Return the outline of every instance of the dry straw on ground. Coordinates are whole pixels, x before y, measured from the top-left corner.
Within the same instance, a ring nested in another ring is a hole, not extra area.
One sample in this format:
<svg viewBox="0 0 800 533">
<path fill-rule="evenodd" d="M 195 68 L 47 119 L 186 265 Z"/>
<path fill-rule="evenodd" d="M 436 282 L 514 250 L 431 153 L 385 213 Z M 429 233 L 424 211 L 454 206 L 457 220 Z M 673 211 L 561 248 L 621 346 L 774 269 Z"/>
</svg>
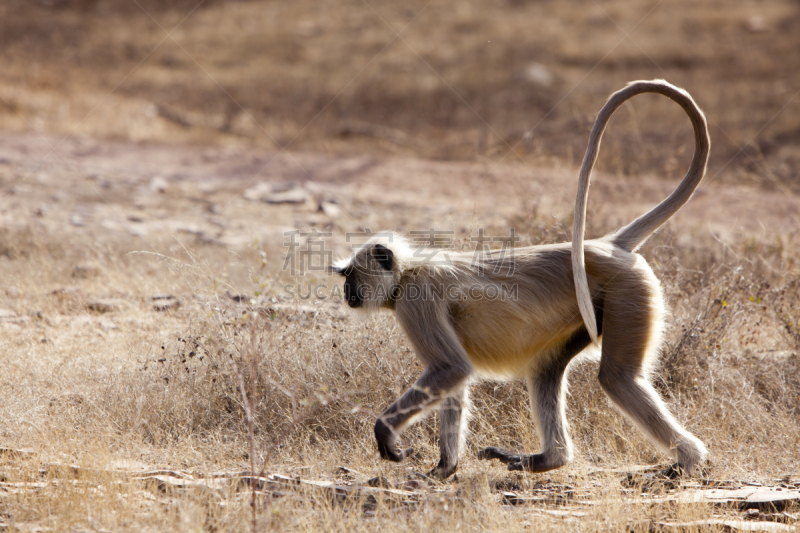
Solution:
<svg viewBox="0 0 800 533">
<path fill-rule="evenodd" d="M 704 230 L 685 240 L 692 223 L 679 222 L 654 237 L 644 250 L 663 282 L 672 313 L 657 386 L 678 418 L 709 444 L 713 461 L 704 477 L 672 485 L 640 469 L 660 469 L 668 462 L 614 410 L 596 384 L 596 363 L 586 362 L 574 367 L 568 413 L 579 454 L 573 465 L 542 476 L 520 476 L 474 458 L 476 449 L 488 443 L 532 451 L 538 447 L 522 385 L 481 382 L 474 386 L 475 417 L 457 480 L 439 486 L 414 476 L 429 469 L 437 454 L 435 416 L 412 429 L 403 438 L 419 452 L 401 467 L 378 461 L 371 432 L 375 416 L 414 380 L 421 368 L 392 318 L 386 314 L 365 322 L 354 321 L 337 301 L 287 301 L 283 282 L 338 282 L 321 277 L 287 278 L 281 235 L 255 240 L 251 228 L 272 220 L 317 217 L 315 205 L 273 205 L 234 196 L 235 188 L 188 178 L 171 182 L 163 192 L 149 190 L 149 180 L 110 181 L 104 190 L 110 200 L 87 207 L 84 225 L 62 224 L 76 208 L 71 193 L 52 203 L 48 181 L 58 176 L 79 186 L 83 179 L 52 170 L 33 181 L 25 196 L 13 195 L 7 214 L 18 227 L 4 231 L 0 265 L 7 287 L 3 305 L 2 435 L 0 502 L 3 527 L 12 530 L 81 530 L 250 529 L 254 487 L 256 528 L 309 530 L 410 529 L 660 529 L 679 522 L 701 530 L 723 527 L 699 520 L 718 519 L 796 523 L 796 504 L 745 505 L 738 503 L 669 503 L 678 490 L 747 488 L 749 483 L 796 487 L 800 403 L 797 257 L 789 237 L 722 244 Z M 512 225 L 527 244 L 564 239 L 569 219 L 540 214 L 544 208 L 519 210 L 506 219 L 489 208 L 475 215 L 493 232 Z M 592 215 L 593 233 L 613 227 L 618 211 Z M 340 197 L 344 209 L 355 208 L 369 188 Z M 3 172 L 10 187 L 24 171 L 13 164 Z M 49 205 L 42 217 L 22 218 L 43 201 Z M 221 233 L 185 232 L 191 221 Z M 391 490 L 367 487 L 373 477 L 384 478 Z M 252 449 L 242 390 L 252 411 Z M 407 228 L 425 227 L 430 220 L 406 219 Z M 593 202 L 611 202 L 598 187 Z M 110 224 L 121 213 L 130 225 Z M 332 226 L 332 245 L 344 230 Z M 337 481 L 339 492 L 317 485 Z M 181 303 L 167 308 L 157 304 L 168 299 Z M 454 237 L 462 240 L 471 229 L 464 227 Z"/>
</svg>

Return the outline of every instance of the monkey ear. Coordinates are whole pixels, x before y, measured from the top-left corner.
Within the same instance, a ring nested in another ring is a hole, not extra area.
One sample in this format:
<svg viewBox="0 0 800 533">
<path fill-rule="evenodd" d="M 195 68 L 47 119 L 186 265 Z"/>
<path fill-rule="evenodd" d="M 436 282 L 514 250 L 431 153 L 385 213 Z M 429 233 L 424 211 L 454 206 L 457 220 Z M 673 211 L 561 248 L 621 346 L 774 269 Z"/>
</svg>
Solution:
<svg viewBox="0 0 800 533">
<path fill-rule="evenodd" d="M 388 248 L 380 244 L 377 244 L 373 247 L 372 252 L 373 256 L 383 269 L 387 270 L 387 271 L 392 269 L 393 259 L 393 252 Z"/>
</svg>

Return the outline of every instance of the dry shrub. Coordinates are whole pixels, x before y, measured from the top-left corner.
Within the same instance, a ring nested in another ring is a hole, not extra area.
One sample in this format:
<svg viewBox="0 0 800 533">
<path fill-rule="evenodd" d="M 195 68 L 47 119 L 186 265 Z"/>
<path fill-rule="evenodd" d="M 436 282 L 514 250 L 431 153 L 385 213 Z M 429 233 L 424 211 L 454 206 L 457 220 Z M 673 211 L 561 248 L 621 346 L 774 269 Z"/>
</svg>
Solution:
<svg viewBox="0 0 800 533">
<path fill-rule="evenodd" d="M 137 435 L 148 445 L 163 446 L 188 438 L 204 441 L 221 439 L 242 443 L 247 436 L 247 425 L 238 378 L 241 372 L 254 416 L 254 430 L 260 455 L 265 455 L 279 446 L 300 453 L 305 443 L 359 448 L 361 453 L 372 444 L 369 438 L 374 417 L 416 378 L 418 366 L 388 317 L 377 318 L 375 323 L 352 326 L 346 321 L 324 315 L 306 317 L 302 311 L 274 311 L 267 307 L 231 304 L 216 298 L 203 318 L 195 318 L 185 331 L 165 340 L 159 356 L 120 376 L 104 393 L 103 403 L 112 407 L 113 424 L 124 434 Z M 379 334 L 374 330 L 389 329 Z"/>
<path fill-rule="evenodd" d="M 139 435 L 146 443 L 161 446 L 184 439 L 227 439 L 244 454 L 247 426 L 237 377 L 241 371 L 254 413 L 257 456 L 269 463 L 281 458 L 308 462 L 308 457 L 326 453 L 345 461 L 354 454 L 373 458 L 372 427 L 375 417 L 414 381 L 421 369 L 392 318 L 385 314 L 361 323 L 344 319 L 323 308 L 314 313 L 302 308 L 276 311 L 267 305 L 237 304 L 217 298 L 198 312 L 184 331 L 165 341 L 160 356 L 117 380 L 120 388 L 108 388 L 105 403 L 115 406 L 111 416 L 121 431 Z M 743 261 L 715 268 L 728 271 L 709 283 L 704 272 L 658 267 L 673 311 L 654 382 L 678 419 L 710 445 L 715 464 L 732 469 L 729 457 L 755 457 L 797 447 L 800 388 L 796 322 L 792 310 L 798 308 L 797 276 L 775 286 Z M 611 406 L 596 382 L 597 363 L 589 360 L 573 364 L 568 415 L 580 456 L 592 464 L 663 463 L 667 460 Z M 483 381 L 473 387 L 474 416 L 466 456 L 470 458 L 478 448 L 491 444 L 533 452 L 538 447 L 523 384 Z M 402 437 L 420 451 L 413 463 L 421 470 L 436 458 L 437 423 L 435 415 Z M 779 472 L 785 465 L 773 461 L 766 470 Z M 771 427 L 770 439 L 759 438 L 765 427 Z"/>
</svg>

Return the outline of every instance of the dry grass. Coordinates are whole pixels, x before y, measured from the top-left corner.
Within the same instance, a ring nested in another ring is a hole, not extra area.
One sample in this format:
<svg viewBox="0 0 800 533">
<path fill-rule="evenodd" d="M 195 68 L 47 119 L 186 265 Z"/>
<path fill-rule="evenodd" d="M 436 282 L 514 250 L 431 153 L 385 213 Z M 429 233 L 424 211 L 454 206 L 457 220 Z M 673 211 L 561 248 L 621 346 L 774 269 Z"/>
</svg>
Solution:
<svg viewBox="0 0 800 533">
<path fill-rule="evenodd" d="M 3 232 L 0 267 L 7 289 L 3 305 L 17 316 L 4 319 L 0 438 L 5 447 L 29 450 L 26 455 L 3 454 L 0 516 L 8 530 L 242 530 L 251 527 L 247 482 L 208 489 L 201 483 L 181 488 L 146 477 L 146 472 L 158 469 L 192 475 L 202 481 L 217 473 L 250 471 L 248 431 L 238 376 L 241 372 L 253 413 L 256 470 L 319 480 L 362 481 L 379 474 L 402 487 L 411 472 L 427 471 L 437 456 L 435 416 L 412 429 L 403 438 L 420 452 L 405 465 L 395 466 L 378 461 L 371 432 L 375 416 L 415 379 L 421 369 L 390 315 L 357 323 L 336 302 L 311 300 L 283 307 L 282 282 L 314 282 L 315 278 L 290 279 L 281 271 L 284 249 L 265 240 L 233 246 L 166 231 L 131 241 L 128 232 L 108 230 L 96 207 L 88 210 L 86 226 L 59 225 L 75 209 L 71 192 L 38 217 Z M 678 418 L 710 445 L 712 456 L 709 478 L 767 482 L 799 472 L 800 405 L 797 254 L 790 248 L 753 240 L 725 247 L 705 233 L 681 245 L 680 233 L 666 229 L 650 242 L 645 251 L 662 280 L 673 312 L 657 385 Z M 488 443 L 528 450 L 538 447 L 521 384 L 479 383 L 474 387 L 475 418 L 457 481 L 431 489 L 430 495 L 410 507 L 358 499 L 333 504 L 323 492 L 299 488 L 272 499 L 260 492 L 256 506 L 258 528 L 313 530 L 476 528 L 483 529 L 646 530 L 663 521 L 689 521 L 724 512 L 704 504 L 677 506 L 627 502 L 640 483 L 651 492 L 666 489 L 643 478 L 630 489 L 621 484 L 632 465 L 664 465 L 667 461 L 613 409 L 595 382 L 596 364 L 586 362 L 573 369 L 569 416 L 580 456 L 571 466 L 542 476 L 510 475 L 496 465 L 476 461 L 474 451 Z M 191 221 L 191 181 L 176 184 L 134 209 L 136 195 L 123 193 L 133 182 L 112 182 L 105 190 L 114 210 L 156 223 L 163 206 L 173 205 L 172 218 Z M 572 494 L 599 502 L 578 516 L 551 516 L 540 507 L 501 506 L 494 486 Z M 570 219 L 519 211 L 504 222 L 535 243 L 562 239 Z M 240 198 L 216 216 L 229 238 L 240 216 L 256 225 L 278 215 Z M 9 210 L 27 211 L 49 193 L 45 177 Z M 178 296 L 184 305 L 167 313 L 154 311 L 149 296 L 163 291 Z M 87 309 L 98 298 L 117 298 L 120 306 L 102 314 Z M 205 194 L 208 203 L 222 205 L 231 193 L 224 187 Z M 503 217 L 476 213 L 492 231 L 504 228 Z M 277 208 L 285 220 L 303 216 L 303 207 Z M 595 214 L 594 228 L 610 227 L 614 222 Z M 426 222 L 411 217 L 402 223 L 408 230 Z M 92 265 L 95 269 L 75 277 L 75 265 Z M 6 173 L 10 184 L 19 178 L 12 167 Z"/>
</svg>

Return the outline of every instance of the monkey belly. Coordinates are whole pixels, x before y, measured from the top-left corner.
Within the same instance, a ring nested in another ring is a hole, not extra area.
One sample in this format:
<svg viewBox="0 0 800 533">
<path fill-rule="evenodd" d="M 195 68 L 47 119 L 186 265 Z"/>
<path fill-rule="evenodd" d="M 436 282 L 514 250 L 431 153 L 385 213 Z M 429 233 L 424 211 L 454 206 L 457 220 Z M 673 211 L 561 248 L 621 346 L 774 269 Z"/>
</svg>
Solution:
<svg viewBox="0 0 800 533">
<path fill-rule="evenodd" d="M 512 379 L 524 374 L 525 370 L 548 358 L 553 352 L 565 344 L 583 326 L 576 308 L 570 321 L 567 313 L 561 327 L 552 328 L 532 320 L 520 320 L 519 316 L 501 314 L 496 320 L 464 321 L 456 326 L 456 331 L 473 367 L 478 374 L 491 378 Z"/>
</svg>

